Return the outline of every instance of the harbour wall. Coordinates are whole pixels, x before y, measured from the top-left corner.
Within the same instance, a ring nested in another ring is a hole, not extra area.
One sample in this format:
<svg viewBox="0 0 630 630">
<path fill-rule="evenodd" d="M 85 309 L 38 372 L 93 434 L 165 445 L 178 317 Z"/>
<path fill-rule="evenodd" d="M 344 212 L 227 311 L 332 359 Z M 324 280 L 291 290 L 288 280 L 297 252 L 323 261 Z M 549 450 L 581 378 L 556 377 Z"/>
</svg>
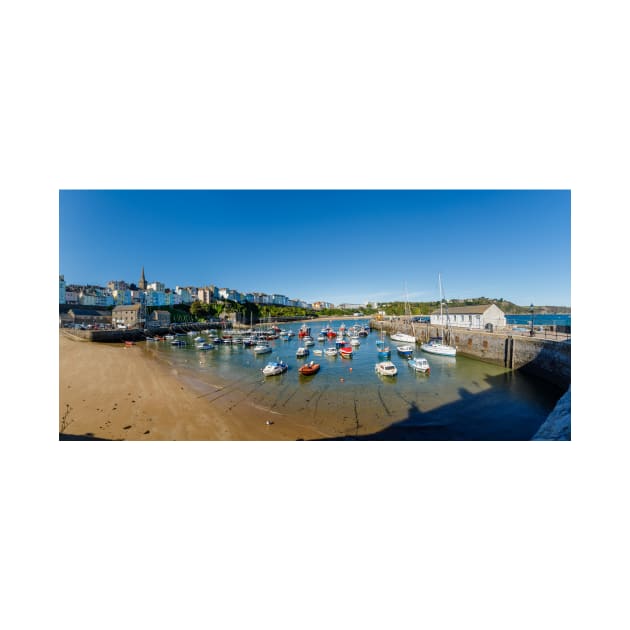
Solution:
<svg viewBox="0 0 630 630">
<path fill-rule="evenodd" d="M 160 335 L 193 331 L 197 332 L 211 328 L 225 328 L 217 324 L 199 323 L 188 323 L 186 324 L 173 324 L 167 327 L 153 327 L 147 330 L 150 332 L 145 333 L 143 329 L 84 330 L 80 329 L 61 329 L 63 333 L 72 337 L 87 341 L 111 343 L 130 341 L 140 341 L 145 340 L 147 336 Z"/>
<path fill-rule="evenodd" d="M 451 328 L 450 335 L 443 327 L 429 324 L 415 324 L 413 330 L 410 323 L 404 323 L 399 320 L 391 321 L 371 320 L 370 325 L 373 330 L 383 330 L 388 333 L 401 332 L 414 335 L 419 343 L 427 342 L 431 337 L 443 337 L 447 343 L 456 347 L 458 355 L 468 357 L 508 368 L 521 370 L 535 375 L 562 388 L 567 388 L 571 381 L 571 343 L 513 335 L 508 332 L 490 332 L 460 328 Z"/>
</svg>

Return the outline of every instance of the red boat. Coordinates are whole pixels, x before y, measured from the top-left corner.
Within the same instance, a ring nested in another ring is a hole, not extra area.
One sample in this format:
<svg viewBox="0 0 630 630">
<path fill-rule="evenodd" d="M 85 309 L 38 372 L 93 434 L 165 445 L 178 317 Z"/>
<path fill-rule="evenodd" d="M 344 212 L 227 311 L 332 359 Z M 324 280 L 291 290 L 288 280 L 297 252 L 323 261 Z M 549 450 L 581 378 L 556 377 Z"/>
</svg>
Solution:
<svg viewBox="0 0 630 630">
<path fill-rule="evenodd" d="M 327 335 L 329 339 L 335 338 L 337 335 L 337 333 L 331 330 L 329 331 L 328 331 Z"/>
<path fill-rule="evenodd" d="M 318 372 L 320 368 L 320 364 L 315 363 L 311 360 L 310 362 L 300 367 L 298 371 L 304 375 L 312 375 Z"/>
<path fill-rule="evenodd" d="M 298 338 L 302 338 L 306 336 L 310 336 L 310 328 L 305 325 L 303 325 L 300 329 L 298 333 Z"/>
<path fill-rule="evenodd" d="M 353 350 L 351 346 L 345 346 L 338 349 L 341 356 L 347 358 L 351 358 L 353 354 Z"/>
</svg>

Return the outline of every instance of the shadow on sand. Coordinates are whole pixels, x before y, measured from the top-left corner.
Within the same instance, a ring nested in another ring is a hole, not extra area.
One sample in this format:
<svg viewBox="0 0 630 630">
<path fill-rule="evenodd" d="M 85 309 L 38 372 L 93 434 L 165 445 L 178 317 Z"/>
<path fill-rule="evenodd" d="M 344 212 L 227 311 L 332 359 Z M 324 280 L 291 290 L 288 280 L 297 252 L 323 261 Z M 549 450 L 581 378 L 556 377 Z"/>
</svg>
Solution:
<svg viewBox="0 0 630 630">
<path fill-rule="evenodd" d="M 59 433 L 59 441 L 112 441 L 105 438 L 99 438 L 94 436 L 93 434 L 87 433 L 83 435 L 78 435 L 62 433 Z"/>
</svg>

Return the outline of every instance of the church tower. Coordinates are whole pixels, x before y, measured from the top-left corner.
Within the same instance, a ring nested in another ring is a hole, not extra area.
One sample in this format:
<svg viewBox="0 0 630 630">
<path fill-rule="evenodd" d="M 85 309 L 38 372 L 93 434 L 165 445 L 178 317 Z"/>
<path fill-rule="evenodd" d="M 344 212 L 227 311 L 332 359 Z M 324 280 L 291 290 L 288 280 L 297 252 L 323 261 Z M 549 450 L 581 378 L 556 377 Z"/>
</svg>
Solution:
<svg viewBox="0 0 630 630">
<path fill-rule="evenodd" d="M 138 284 L 138 288 L 141 290 L 146 290 L 147 286 L 147 283 L 145 278 L 144 267 L 142 267 L 141 277 Z"/>
</svg>

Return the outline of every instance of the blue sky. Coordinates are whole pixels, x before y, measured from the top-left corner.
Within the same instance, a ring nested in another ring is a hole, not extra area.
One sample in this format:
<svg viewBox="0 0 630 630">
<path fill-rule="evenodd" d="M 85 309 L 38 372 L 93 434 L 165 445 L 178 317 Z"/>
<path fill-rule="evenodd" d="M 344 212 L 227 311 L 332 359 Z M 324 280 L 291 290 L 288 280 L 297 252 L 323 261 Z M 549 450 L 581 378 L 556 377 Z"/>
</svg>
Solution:
<svg viewBox="0 0 630 630">
<path fill-rule="evenodd" d="M 68 283 L 103 285 L 115 278 L 137 283 L 143 265 L 148 282 L 163 281 L 168 287 L 213 284 L 246 292 L 278 293 L 310 301 L 353 302 L 402 300 L 406 289 L 411 300 L 431 300 L 439 298 L 438 271 L 441 275 L 447 298 L 487 297 L 502 298 L 521 304 L 570 305 L 571 238 L 570 191 L 291 190 L 102 190 L 61 190 L 60 195 L 60 271 Z"/>
</svg>

